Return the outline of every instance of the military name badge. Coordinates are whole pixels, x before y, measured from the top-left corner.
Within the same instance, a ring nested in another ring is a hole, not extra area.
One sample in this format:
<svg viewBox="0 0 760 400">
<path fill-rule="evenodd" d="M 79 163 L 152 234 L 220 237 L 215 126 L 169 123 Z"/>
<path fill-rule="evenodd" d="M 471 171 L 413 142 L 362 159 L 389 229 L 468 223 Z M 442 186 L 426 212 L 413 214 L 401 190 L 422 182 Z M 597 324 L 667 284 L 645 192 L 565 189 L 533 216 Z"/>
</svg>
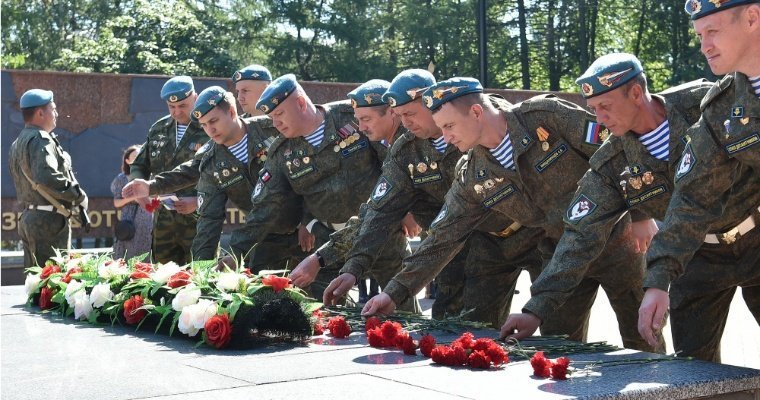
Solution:
<svg viewBox="0 0 760 400">
<path fill-rule="evenodd" d="M 594 121 L 586 121 L 585 132 L 585 143 L 597 146 L 600 146 L 609 136 L 609 132 L 606 127 Z"/>
<path fill-rule="evenodd" d="M 433 173 L 428 175 L 420 176 L 413 177 L 413 185 L 418 186 L 416 185 L 421 185 L 434 182 L 441 181 L 443 176 L 439 173 Z"/>
<path fill-rule="evenodd" d="M 372 193 L 372 199 L 374 202 L 378 202 L 386 196 L 391 190 L 393 186 L 385 177 L 381 177 L 375 187 Z"/>
<path fill-rule="evenodd" d="M 566 216 L 567 220 L 572 223 L 576 223 L 583 219 L 586 216 L 590 214 L 597 208 L 597 204 L 592 201 L 585 195 L 581 194 L 573 201 L 571 206 L 567 209 Z"/>
<path fill-rule="evenodd" d="M 511 196 L 516 191 L 514 186 L 510 184 L 494 193 L 494 194 L 483 201 L 483 205 L 487 208 L 491 208 L 492 207 L 499 202 Z"/>
<path fill-rule="evenodd" d="M 444 205 L 442 208 L 439 213 L 432 222 L 431 224 L 431 228 L 435 228 L 437 224 L 444 220 L 447 214 L 447 207 L 444 203 Z"/>
<path fill-rule="evenodd" d="M 738 141 L 725 145 L 724 147 L 726 151 L 730 156 L 760 143 L 760 133 L 755 133 Z"/>
<path fill-rule="evenodd" d="M 360 150 L 365 149 L 368 147 L 368 143 L 366 139 L 362 139 L 357 141 L 349 146 L 341 150 L 341 154 L 343 158 L 346 158 L 352 154 Z"/>
<path fill-rule="evenodd" d="M 568 151 L 567 145 L 563 144 L 556 149 L 534 166 L 539 173 L 543 173 L 547 168 L 553 164 L 562 156 Z"/>
<path fill-rule="evenodd" d="M 697 160 L 696 159 L 691 145 L 689 143 L 685 148 L 678 165 L 675 175 L 675 181 L 679 180 L 684 176 L 688 174 L 692 169 Z"/>
<path fill-rule="evenodd" d="M 653 198 L 662 194 L 666 193 L 668 191 L 664 185 L 659 185 L 645 192 L 640 195 L 626 200 L 629 207 L 633 207 L 649 200 Z"/>
</svg>

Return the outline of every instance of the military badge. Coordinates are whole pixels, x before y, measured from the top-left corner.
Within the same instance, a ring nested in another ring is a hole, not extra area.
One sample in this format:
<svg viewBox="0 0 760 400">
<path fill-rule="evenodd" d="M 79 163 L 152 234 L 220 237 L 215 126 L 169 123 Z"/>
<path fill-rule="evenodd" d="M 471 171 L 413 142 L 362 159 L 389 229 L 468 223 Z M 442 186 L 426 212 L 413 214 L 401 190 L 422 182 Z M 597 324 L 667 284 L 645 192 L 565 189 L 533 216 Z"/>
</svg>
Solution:
<svg viewBox="0 0 760 400">
<path fill-rule="evenodd" d="M 200 210 L 202 206 L 204 201 L 203 196 L 203 194 L 199 192 L 198 194 L 197 201 L 197 208 Z"/>
<path fill-rule="evenodd" d="M 747 125 L 749 122 L 749 117 L 745 117 L 740 119 L 740 123 L 743 125 Z"/>
<path fill-rule="evenodd" d="M 586 96 L 587 97 L 593 95 L 594 91 L 593 86 L 588 83 L 584 83 L 581 85 L 581 89 L 585 97 Z"/>
<path fill-rule="evenodd" d="M 587 197 L 585 195 L 581 194 L 574 200 L 572 204 L 568 209 L 566 213 L 567 219 L 571 222 L 578 222 L 586 216 L 592 213 L 596 208 L 597 204 L 592 201 Z"/>
<path fill-rule="evenodd" d="M 437 162 L 433 161 L 431 162 L 430 163 L 430 167 L 432 170 L 436 170 L 438 167 Z"/>
<path fill-rule="evenodd" d="M 196 110 L 196 111 L 193 112 L 193 114 L 197 120 L 198 119 L 202 116 L 202 113 L 201 112 Z"/>
<path fill-rule="evenodd" d="M 718 8 L 724 3 L 730 0 L 708 0 L 717 8 Z"/>
<path fill-rule="evenodd" d="M 224 169 L 222 172 L 222 175 L 225 177 L 229 177 L 230 175 L 230 171 L 228 169 Z"/>
<path fill-rule="evenodd" d="M 681 178 L 686 175 L 691 171 L 696 160 L 693 153 L 691 146 L 687 145 L 682 156 L 677 169 L 675 176 L 675 180 L 677 181 Z"/>
<path fill-rule="evenodd" d="M 234 166 L 231 168 L 232 172 L 236 172 L 240 169 L 238 167 Z"/>
<path fill-rule="evenodd" d="M 262 170 L 261 175 L 260 173 L 260 178 L 264 184 L 265 183 L 268 182 L 271 178 L 271 174 L 266 170 Z"/>
<path fill-rule="evenodd" d="M 392 108 L 396 106 L 396 101 L 394 97 L 389 97 L 388 99 L 388 103 L 391 108 L 392 106 Z"/>
<path fill-rule="evenodd" d="M 269 112 L 269 107 L 266 105 L 261 105 L 259 108 L 262 112 L 266 114 L 267 113 Z"/>
<path fill-rule="evenodd" d="M 292 162 L 295 167 L 300 167 L 301 162 L 300 161 L 298 158 L 295 158 Z"/>
<path fill-rule="evenodd" d="M 620 186 L 623 192 L 624 199 L 625 198 L 627 198 L 627 181 L 625 180 L 621 180 L 619 183 Z"/>
<path fill-rule="evenodd" d="M 340 147 L 339 145 L 336 145 L 333 147 L 333 151 L 337 153 L 338 152 L 339 152 L 341 148 Z"/>
<path fill-rule="evenodd" d="M 172 102 L 176 102 L 178 101 L 178 97 L 176 95 L 172 95 L 169 97 L 169 101 Z"/>
<path fill-rule="evenodd" d="M 286 166 L 288 169 L 289 173 L 293 174 L 292 173 L 292 162 L 290 161 L 286 161 Z"/>
<path fill-rule="evenodd" d="M 352 108 L 357 108 L 358 106 L 358 104 L 355 99 L 351 98 L 351 104 Z"/>
<path fill-rule="evenodd" d="M 636 176 L 628 179 L 628 183 L 636 190 L 637 190 L 641 189 L 642 185 L 642 178 L 638 176 Z"/>
<path fill-rule="evenodd" d="M 272 104 L 276 105 L 275 106 L 279 104 L 280 100 L 276 97 L 275 97 L 271 99 Z M 285 96 L 287 96 L 287 93 L 285 93 Z"/>
<path fill-rule="evenodd" d="M 536 129 L 536 133 L 538 137 L 538 138 L 541 142 L 541 146 L 543 151 L 548 151 L 550 147 L 549 142 L 548 144 L 548 139 L 550 135 L 548 131 L 549 130 L 547 130 L 541 126 L 540 126 Z"/>
<path fill-rule="evenodd" d="M 425 173 L 427 170 L 427 166 L 425 163 L 421 162 L 417 164 L 416 169 L 419 173 Z"/>
<path fill-rule="evenodd" d="M 216 105 L 216 99 L 212 99 L 214 98 L 210 99 L 209 98 L 208 103 L 209 105 L 214 106 Z"/>
<path fill-rule="evenodd" d="M 304 157 L 302 161 L 303 161 L 304 164 L 309 164 L 310 162 L 310 157 L 306 156 L 307 157 Z"/>
<path fill-rule="evenodd" d="M 408 163 L 408 169 L 411 177 L 415 176 L 414 175 L 414 164 L 410 163 L 409 165 Z"/>
<path fill-rule="evenodd" d="M 494 180 L 490 179 L 487 179 L 483 184 L 484 189 L 492 189 L 495 185 L 495 184 Z"/>
<path fill-rule="evenodd" d="M 644 173 L 642 177 L 642 180 L 645 185 L 651 185 L 654 181 L 654 177 L 651 171 L 648 171 Z"/>
<path fill-rule="evenodd" d="M 417 98 L 417 96 L 426 88 L 414 88 L 406 91 L 406 94 L 413 100 Z"/>
<path fill-rule="evenodd" d="M 484 193 L 484 189 L 483 185 L 479 184 L 475 184 L 473 187 L 474 191 L 478 194 L 482 195 Z"/>
<path fill-rule="evenodd" d="M 252 198 L 255 198 L 259 196 L 263 189 L 263 183 L 261 179 L 257 182 L 252 195 Z"/>
<path fill-rule="evenodd" d="M 233 81 L 237 82 L 237 81 L 241 80 L 242 76 L 240 72 L 238 70 L 233 76 Z"/>
<path fill-rule="evenodd" d="M 744 117 L 744 107 L 742 106 L 736 106 L 732 108 L 731 114 L 732 118 L 740 118 Z"/>
<path fill-rule="evenodd" d="M 622 71 L 608 73 L 598 77 L 599 83 L 605 86 L 611 87 L 621 80 L 626 73 L 630 72 L 634 68 L 629 68 Z"/>
<path fill-rule="evenodd" d="M 701 11 L 701 1 L 699 0 L 692 0 L 687 3 L 686 8 L 686 12 L 692 15 Z"/>
<path fill-rule="evenodd" d="M 375 187 L 372 194 L 372 200 L 377 202 L 387 195 L 393 186 L 391 185 L 385 177 L 381 177 Z"/>
<path fill-rule="evenodd" d="M 487 175 L 486 170 L 484 169 L 479 169 L 476 174 L 476 178 L 477 180 L 481 180 L 485 178 Z"/>
<path fill-rule="evenodd" d="M 427 108 L 431 108 L 433 105 L 433 98 L 430 96 L 423 96 L 423 101 L 425 105 Z"/>
</svg>

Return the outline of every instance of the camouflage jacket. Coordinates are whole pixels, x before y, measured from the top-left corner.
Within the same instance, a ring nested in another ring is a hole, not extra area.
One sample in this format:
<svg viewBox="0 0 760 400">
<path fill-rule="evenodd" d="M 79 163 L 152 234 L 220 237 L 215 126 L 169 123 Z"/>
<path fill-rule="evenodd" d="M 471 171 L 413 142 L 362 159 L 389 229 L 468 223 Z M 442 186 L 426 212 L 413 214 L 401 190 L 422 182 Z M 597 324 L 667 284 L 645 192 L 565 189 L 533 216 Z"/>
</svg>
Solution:
<svg viewBox="0 0 760 400">
<path fill-rule="evenodd" d="M 47 188 L 52 197 L 71 209 L 87 199 L 87 195 L 80 187 L 72 170 L 71 158 L 67 152 L 63 150 L 54 133 L 49 133 L 39 128 L 32 126 L 27 126 L 21 132 L 18 137 L 11 145 L 9 157 L 9 167 L 17 191 L 17 199 L 25 208 L 29 205 L 48 205 L 49 203 L 45 198 L 32 188 L 32 184 L 27 180 L 22 169 L 28 167 L 26 171 L 34 182 Z"/>
<path fill-rule="evenodd" d="M 670 130 L 669 145 L 669 161 L 660 160 L 651 155 L 635 133 L 629 132 L 621 137 L 611 136 L 592 157 L 590 161 L 591 167 L 581 179 L 573 201 L 565 212 L 565 231 L 556 247 L 553 257 L 540 276 L 531 287 L 532 296 L 524 308 L 544 320 L 553 311 L 561 306 L 583 279 L 591 262 L 597 258 L 605 247 L 617 222 L 626 211 L 637 210 L 648 218 L 663 219 L 673 188 L 673 178 L 677 164 L 677 155 L 681 153 L 686 143 L 686 130 L 700 118 L 699 103 L 711 85 L 705 81 L 694 81 L 652 96 L 664 106 Z M 580 201 L 586 201 L 590 206 L 588 211 L 580 212 L 577 208 Z"/>
<path fill-rule="evenodd" d="M 175 120 L 169 116 L 165 116 L 152 125 L 149 131 L 147 138 L 130 169 L 130 179 L 149 179 L 153 176 L 165 171 L 169 171 L 182 163 L 192 159 L 197 151 L 208 141 L 208 137 L 197 122 L 191 122 L 188 127 L 179 144 L 176 143 L 176 134 L 177 124 Z M 176 192 L 177 196 L 194 197 L 196 193 L 194 188 L 186 188 Z"/>
<path fill-rule="evenodd" d="M 328 225 L 345 223 L 359 211 L 360 205 L 366 201 L 380 173 L 380 168 L 385 146 L 371 143 L 366 136 L 359 132 L 353 114 L 353 109 L 347 100 L 316 106 L 324 112 L 325 123 L 324 140 L 316 149 L 302 137 L 287 139 L 281 136 L 270 147 L 269 155 L 252 193 L 252 211 L 247 217 L 245 227 L 233 233 L 230 243 L 234 255 L 240 256 L 248 253 L 254 244 L 260 242 L 276 225 L 275 215 L 303 208 L 302 225 L 308 225 L 312 218 Z"/>
<path fill-rule="evenodd" d="M 760 166 L 760 102 L 746 76 L 737 73 L 725 77 L 713 85 L 701 103 L 702 117 L 689 131 L 690 142 L 686 145 L 675 173 L 675 188 L 662 229 L 656 235 L 647 254 L 648 268 L 645 286 L 667 290 L 670 282 L 679 276 L 696 251 L 703 243 L 707 233 L 721 234 L 730 230 L 756 211 L 760 201 L 760 183 L 757 171 Z"/>
</svg>

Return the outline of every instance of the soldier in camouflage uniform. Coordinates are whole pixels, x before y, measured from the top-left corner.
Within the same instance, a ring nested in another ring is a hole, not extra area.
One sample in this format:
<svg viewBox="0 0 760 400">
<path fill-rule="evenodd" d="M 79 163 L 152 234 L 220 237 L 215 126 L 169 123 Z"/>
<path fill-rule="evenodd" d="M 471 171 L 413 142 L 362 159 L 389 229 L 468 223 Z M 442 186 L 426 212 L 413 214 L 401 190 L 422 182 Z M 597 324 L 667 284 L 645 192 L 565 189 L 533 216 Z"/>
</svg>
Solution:
<svg viewBox="0 0 760 400">
<path fill-rule="evenodd" d="M 576 189 L 576 183 L 589 167 L 589 159 L 598 146 L 584 139 L 584 132 L 593 122 L 593 116 L 571 103 L 549 96 L 538 96 L 504 109 L 496 108 L 484 100 L 480 83 L 473 78 L 453 78 L 432 86 L 422 95 L 427 107 L 434 111 L 433 117 L 448 141 L 462 150 L 469 150 L 465 163 L 457 173 L 457 178 L 447 196 L 445 204 L 432 226 L 442 235 L 458 236 L 483 222 L 488 210 L 503 214 L 522 225 L 543 229 L 545 235 L 538 244 L 545 262 L 549 261 L 564 230 L 562 219 Z M 639 336 L 636 330 L 637 307 L 643 294 L 640 287 L 644 269 L 643 256 L 634 252 L 631 244 L 631 219 L 627 214 L 614 226 L 606 250 L 592 262 L 588 272 L 572 293 L 568 302 L 547 316 L 542 327 L 542 334 L 567 333 L 572 340 L 582 341 L 586 338 L 589 314 L 598 288 L 601 283 L 618 317 L 621 334 L 626 347 L 647 350 L 651 349 Z M 394 278 L 385 290 L 387 299 L 406 293 L 411 284 L 419 284 L 412 269 L 406 269 Z M 369 302 L 364 310 L 372 312 Z M 382 309 L 383 304 L 377 304 L 374 309 Z M 431 275 L 436 271 L 426 271 Z"/>
<path fill-rule="evenodd" d="M 237 95 L 236 97 L 244 112 L 241 116 L 245 118 L 256 115 L 261 115 L 261 112 L 256 109 L 256 104 L 264 90 L 272 80 L 271 74 L 266 67 L 256 64 L 252 64 L 237 71 L 233 74 L 232 79 Z"/>
<path fill-rule="evenodd" d="M 760 325 L 760 228 L 760 178 L 760 66 L 760 6 L 759 1 L 735 0 L 717 2 L 690 0 L 685 4 L 702 43 L 702 50 L 714 74 L 729 74 L 713 86 L 701 103 L 702 117 L 689 132 L 690 142 L 686 145 L 675 173 L 675 188 L 662 228 L 655 238 L 648 254 L 648 270 L 644 285 L 646 293 L 640 309 L 639 329 L 646 340 L 653 341 L 652 333 L 661 329 L 669 305 L 675 349 L 683 355 L 720 362 L 720 342 L 733 296 L 738 286 L 742 286 L 742 294 L 749 309 Z"/>
<path fill-rule="evenodd" d="M 617 220 L 627 211 L 634 219 L 643 221 L 647 218 L 663 219 L 673 188 L 673 181 L 678 159 L 672 155 L 681 153 L 685 145 L 686 130 L 700 117 L 699 103 L 711 85 L 706 81 L 696 81 L 653 95 L 649 95 L 645 76 L 639 60 L 634 55 L 617 53 L 604 56 L 596 60 L 577 81 L 590 109 L 595 111 L 598 123 L 592 123 L 586 133 L 589 141 L 597 141 L 606 124 L 613 135 L 595 152 L 590 161 L 591 167 L 581 179 L 572 204 L 565 214 L 565 230 L 551 261 L 531 287 L 532 297 L 524 307 L 524 314 L 511 314 L 502 328 L 502 336 L 517 330 L 511 337 L 521 339 L 531 335 L 553 310 L 562 305 L 586 274 L 591 263 L 604 249 Z M 581 199 L 592 205 L 590 212 L 572 219 L 573 209 Z M 649 242 L 645 240 L 637 244 L 639 252 L 645 253 Z M 651 233 L 645 236 L 650 240 L 658 228 L 650 219 L 652 226 Z M 664 351 L 664 342 L 659 341 L 655 350 Z"/>
<path fill-rule="evenodd" d="M 55 254 L 54 249 L 68 249 L 70 245 L 70 232 L 69 215 L 78 216 L 81 210 L 86 214 L 87 202 L 87 195 L 80 187 L 71 168 L 71 159 L 68 153 L 62 149 L 52 130 L 56 127 L 57 113 L 52 91 L 32 89 L 23 94 L 20 100 L 20 106 L 25 123 L 25 127 L 11 146 L 9 156 L 9 167 L 16 188 L 17 198 L 24 208 L 19 221 L 19 235 L 24 245 L 24 267 L 41 266 Z M 57 201 L 63 208 L 58 210 L 41 192 Z"/>
<path fill-rule="evenodd" d="M 130 179 L 147 179 L 164 171 L 168 171 L 182 163 L 191 159 L 197 151 L 207 142 L 208 138 L 199 125 L 190 119 L 190 112 L 197 97 L 191 77 L 180 76 L 169 79 L 164 85 L 161 92 L 161 98 L 167 102 L 170 114 L 160 119 L 150 128 L 146 141 L 131 167 Z M 179 200 L 174 205 L 176 209 L 160 207 L 154 212 L 152 255 L 154 261 L 164 263 L 172 261 L 182 264 L 191 261 L 191 245 L 196 231 L 197 215 L 195 211 L 197 203 L 195 188 L 186 188 L 175 193 Z"/>
<path fill-rule="evenodd" d="M 269 155 L 252 193 L 252 212 L 248 214 L 245 227 L 233 233 L 230 243 L 233 255 L 238 258 L 246 254 L 275 227 L 276 220 L 273 216 L 285 212 L 283 208 L 294 193 L 304 210 L 300 223 L 315 236 L 317 247 L 327 242 L 331 233 L 343 227 L 350 217 L 358 213 L 360 205 L 367 199 L 380 172 L 380 164 L 385 151 L 383 144 L 371 142 L 357 130 L 352 107 L 348 101 L 314 105 L 291 74 L 275 79 L 265 91 L 256 106 L 270 116 L 281 135 L 270 147 Z M 337 268 L 323 268 L 309 288 L 311 295 L 321 299 L 325 287 L 337 274 Z M 406 240 L 399 229 L 396 239 L 389 241 L 383 250 L 396 257 L 397 264 L 409 249 Z"/>
</svg>

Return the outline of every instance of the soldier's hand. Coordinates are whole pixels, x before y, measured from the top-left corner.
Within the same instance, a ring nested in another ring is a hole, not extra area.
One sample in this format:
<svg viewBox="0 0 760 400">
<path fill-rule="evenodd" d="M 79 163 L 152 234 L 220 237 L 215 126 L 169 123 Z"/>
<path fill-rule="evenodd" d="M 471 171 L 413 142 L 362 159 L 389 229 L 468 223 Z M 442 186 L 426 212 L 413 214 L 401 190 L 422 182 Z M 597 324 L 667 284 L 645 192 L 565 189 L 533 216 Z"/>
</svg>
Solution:
<svg viewBox="0 0 760 400">
<path fill-rule="evenodd" d="M 502 326 L 500 332 L 500 338 L 514 339 L 519 340 L 533 335 L 541 324 L 541 319 L 535 315 L 530 313 L 519 313 L 517 314 L 510 314 L 505 322 Z"/>
<path fill-rule="evenodd" d="M 326 305 L 337 305 L 339 300 L 347 294 L 356 283 L 356 277 L 350 273 L 343 273 L 331 281 L 323 293 L 323 303 Z"/>
<path fill-rule="evenodd" d="M 174 204 L 176 211 L 180 214 L 190 214 L 194 212 L 197 208 L 197 197 L 182 197 L 175 201 Z"/>
<path fill-rule="evenodd" d="M 226 269 L 234 270 L 237 268 L 237 264 L 235 258 L 229 255 L 228 255 L 219 259 L 217 266 L 218 271 L 223 271 Z"/>
<path fill-rule="evenodd" d="M 649 345 L 653 347 L 658 347 L 660 334 L 665 325 L 666 314 L 669 307 L 669 297 L 668 292 L 655 288 L 648 288 L 646 291 L 639 309 L 638 330 L 642 338 L 646 340 Z"/>
<path fill-rule="evenodd" d="M 422 230 L 421 226 L 418 224 L 411 213 L 407 213 L 405 217 L 402 220 L 402 228 L 406 237 L 413 238 L 419 235 Z"/>
<path fill-rule="evenodd" d="M 392 314 L 396 310 L 396 305 L 394 301 L 385 293 L 380 293 L 369 300 L 365 305 L 362 310 L 362 316 L 369 316 L 377 314 L 388 315 Z"/>
<path fill-rule="evenodd" d="M 145 198 L 149 197 L 149 185 L 148 181 L 140 179 L 135 179 L 123 187 L 122 192 L 122 196 L 124 199 Z"/>
<path fill-rule="evenodd" d="M 659 229 L 653 219 L 649 219 L 632 223 L 632 235 L 634 243 L 634 248 L 637 253 L 646 253 L 651 243 L 652 239 Z"/>
<path fill-rule="evenodd" d="M 309 286 L 315 279 L 320 269 L 320 265 L 316 255 L 312 254 L 299 263 L 289 276 L 294 285 L 303 288 Z"/>
<path fill-rule="evenodd" d="M 301 248 L 304 252 L 310 252 L 314 247 L 315 239 L 315 235 L 309 232 L 304 225 L 299 225 L 298 230 L 298 234 L 299 244 Z"/>
</svg>

